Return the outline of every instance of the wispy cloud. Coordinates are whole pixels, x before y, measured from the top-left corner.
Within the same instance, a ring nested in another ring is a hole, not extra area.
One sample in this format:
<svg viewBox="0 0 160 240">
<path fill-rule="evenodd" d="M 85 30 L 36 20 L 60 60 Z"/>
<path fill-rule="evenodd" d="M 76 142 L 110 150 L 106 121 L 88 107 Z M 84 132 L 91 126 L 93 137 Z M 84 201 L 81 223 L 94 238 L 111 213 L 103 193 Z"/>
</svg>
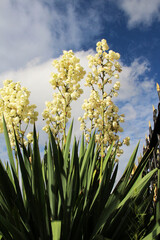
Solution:
<svg viewBox="0 0 160 240">
<path fill-rule="evenodd" d="M 38 1 L 33 1 L 27 0 L 21 1 L 17 0 L 13 1 L 9 0 L 2 0 L 0 3 L 0 30 L 1 34 L 0 43 L 0 57 L 1 61 L 0 72 L 4 71 L 8 69 L 17 69 L 22 66 L 24 66 L 27 62 L 36 57 L 40 57 L 43 60 L 51 56 L 51 52 L 52 42 L 51 32 L 49 28 L 50 16 L 49 10 Z"/>
<path fill-rule="evenodd" d="M 9 69 L 15 70 L 25 66 L 25 64 L 35 58 L 39 58 L 41 62 L 45 61 L 51 57 L 57 57 L 64 49 L 67 50 L 71 49 L 76 50 L 82 49 L 88 43 L 96 36 L 99 36 L 103 27 L 101 23 L 101 11 L 103 8 L 97 5 L 95 6 L 96 0 L 82 9 L 81 3 L 77 1 L 67 1 L 61 0 L 60 2 L 55 0 L 50 5 L 50 2 L 46 0 L 37 1 L 39 0 L 14 0 L 16 1 L 8 0 L 2 0 L 0 3 L 0 30 L 1 34 L 0 43 L 0 60 L 1 58 L 0 73 Z"/>
<path fill-rule="evenodd" d="M 128 18 L 128 27 L 131 28 L 138 26 L 136 25 L 151 26 L 154 20 L 160 21 L 160 0 L 151 0 L 153 1 L 147 0 L 129 0 L 131 1 L 125 0 L 120 0 L 117 2 L 119 7 L 123 10 Z"/>
</svg>

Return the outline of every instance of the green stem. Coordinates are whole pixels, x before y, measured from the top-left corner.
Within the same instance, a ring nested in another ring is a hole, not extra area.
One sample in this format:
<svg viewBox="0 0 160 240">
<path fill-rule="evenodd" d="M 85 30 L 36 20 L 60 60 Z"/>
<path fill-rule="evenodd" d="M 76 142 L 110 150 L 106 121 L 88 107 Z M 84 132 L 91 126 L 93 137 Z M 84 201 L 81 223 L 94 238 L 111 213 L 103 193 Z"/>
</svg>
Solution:
<svg viewBox="0 0 160 240">
<path fill-rule="evenodd" d="M 101 183 L 102 173 L 102 169 L 104 157 L 104 107 L 102 104 L 102 136 L 101 151 L 101 156 L 100 171 L 100 181 Z M 101 76 L 102 84 L 102 100 L 104 100 L 104 75 L 105 75 L 103 71 L 102 74 L 102 78 Z"/>
<path fill-rule="evenodd" d="M 104 155 L 103 157 L 104 151 L 103 142 L 101 145 L 101 156 L 100 169 L 100 181 L 101 183 L 102 173 L 103 161 Z"/>
<path fill-rule="evenodd" d="M 65 146 L 66 142 L 66 101 L 65 99 L 65 103 L 64 114 L 64 126 L 63 133 L 64 137 L 63 135 L 64 143 Z"/>
<path fill-rule="evenodd" d="M 93 126 L 93 119 L 91 119 L 91 127 L 90 138 L 91 140 L 91 134 Z"/>
<path fill-rule="evenodd" d="M 64 122 L 63 131 L 63 135 L 62 146 L 64 146 L 66 142 L 66 101 L 65 97 L 62 92 L 60 88 L 59 89 L 59 85 L 57 88 L 65 102 L 64 111 Z M 67 92 L 67 89 L 66 90 Z"/>
<path fill-rule="evenodd" d="M 17 178 L 19 178 L 18 167 L 19 169 L 18 159 L 17 154 L 17 150 L 15 148 L 14 150 L 16 163 L 16 170 Z"/>
</svg>

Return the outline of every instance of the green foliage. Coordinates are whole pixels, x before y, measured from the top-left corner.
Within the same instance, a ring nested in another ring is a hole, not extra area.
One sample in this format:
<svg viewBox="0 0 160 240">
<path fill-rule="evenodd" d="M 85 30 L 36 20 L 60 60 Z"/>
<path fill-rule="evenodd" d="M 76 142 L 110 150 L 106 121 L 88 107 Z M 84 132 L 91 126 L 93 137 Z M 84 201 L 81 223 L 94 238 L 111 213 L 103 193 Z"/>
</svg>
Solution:
<svg viewBox="0 0 160 240">
<path fill-rule="evenodd" d="M 27 149 L 24 145 L 21 149 L 15 136 L 17 156 L 20 170 L 20 174 L 17 173 L 11 148 L 5 121 L 4 122 L 4 131 L 10 163 L 5 168 L 0 160 L 0 233 L 1 239 L 10 240 L 52 240 L 95 240 L 102 239 L 109 240 L 127 239 L 140 239 L 144 234 L 143 230 L 147 217 L 147 210 L 152 198 L 147 196 L 147 189 L 157 169 L 153 170 L 144 177 L 141 176 L 148 159 L 148 155 L 145 155 L 138 166 L 132 178 L 131 175 L 139 144 L 138 144 L 129 161 L 124 173 L 116 185 L 115 185 L 118 168 L 118 163 L 115 162 L 115 154 L 111 153 L 113 149 L 113 144 L 106 155 L 103 162 L 101 179 L 99 179 L 100 161 L 100 154 L 95 142 L 95 134 L 94 132 L 87 147 L 82 136 L 80 148 L 75 138 L 71 149 L 71 140 L 73 121 L 71 125 L 67 137 L 65 146 L 61 149 L 50 130 L 49 135 L 49 140 L 45 150 L 43 162 L 40 157 L 38 142 L 35 126 L 33 133 L 33 148 L 30 144 Z M 139 238 L 134 238 L 135 234 L 139 234 Z M 138 229 L 135 227 L 138 222 Z"/>
</svg>

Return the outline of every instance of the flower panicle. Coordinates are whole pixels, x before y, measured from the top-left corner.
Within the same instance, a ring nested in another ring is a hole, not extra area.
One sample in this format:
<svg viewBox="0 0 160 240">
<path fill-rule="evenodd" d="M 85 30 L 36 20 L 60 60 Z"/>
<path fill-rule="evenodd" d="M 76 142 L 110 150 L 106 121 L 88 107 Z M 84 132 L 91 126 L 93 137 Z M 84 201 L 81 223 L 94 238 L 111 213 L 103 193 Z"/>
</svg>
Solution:
<svg viewBox="0 0 160 240">
<path fill-rule="evenodd" d="M 0 88 L 0 97 L 1 95 L 0 102 L 0 132 L 3 132 L 3 124 L 2 115 L 4 114 L 5 119 L 6 121 L 10 139 L 12 147 L 16 146 L 15 145 L 14 134 L 13 127 L 15 131 L 19 143 L 23 143 L 27 144 L 28 141 L 24 139 L 24 137 L 27 127 L 29 123 L 32 124 L 38 119 L 38 113 L 39 112 L 35 111 L 36 105 L 34 104 L 30 105 L 29 102 L 30 90 L 29 92 L 27 88 L 21 86 L 20 82 L 14 82 L 11 80 L 5 80 L 3 83 L 3 88 Z M 26 126 L 24 130 L 22 130 L 22 125 L 26 124 Z M 31 142 L 31 137 L 30 140 Z"/>
<path fill-rule="evenodd" d="M 88 64 L 91 69 L 86 78 L 85 86 L 91 87 L 91 92 L 89 98 L 84 100 L 82 108 L 85 112 L 83 116 L 78 119 L 81 123 L 80 128 L 85 134 L 86 140 L 89 141 L 92 130 L 96 129 L 95 139 L 98 144 L 102 146 L 103 144 L 103 150 L 101 154 L 102 156 L 106 148 L 111 145 L 114 140 L 117 145 L 117 156 L 119 156 L 124 152 L 120 147 L 124 144 L 129 145 L 129 137 L 125 138 L 124 140 L 120 141 L 119 133 L 123 132 L 121 125 L 124 121 L 124 114 L 118 115 L 119 108 L 113 103 L 113 98 L 118 96 L 118 92 L 120 88 L 120 81 L 113 82 L 116 80 L 114 79 L 119 79 L 119 73 L 122 71 L 120 63 L 118 61 L 121 55 L 109 49 L 108 45 L 105 39 L 103 39 L 97 43 L 96 48 L 97 53 L 93 56 L 89 55 L 88 58 L 89 64 Z M 108 83 L 110 86 L 110 92 L 107 93 L 105 90 Z M 88 119 L 90 122 L 90 127 L 88 127 Z"/>
<path fill-rule="evenodd" d="M 43 129 L 44 131 L 48 132 L 50 126 L 54 135 L 57 139 L 62 133 L 65 141 L 65 135 L 66 125 L 68 121 L 71 117 L 71 102 L 76 100 L 82 95 L 83 91 L 79 82 L 84 77 L 85 73 L 84 68 L 80 65 L 80 61 L 74 54 L 71 49 L 70 51 L 63 51 L 63 55 L 60 60 L 54 60 L 53 65 L 57 72 L 51 74 L 52 78 L 49 83 L 52 85 L 53 90 L 57 90 L 58 91 L 53 93 L 53 98 L 52 102 L 46 102 L 46 109 L 42 112 L 43 119 L 47 122 Z"/>
</svg>

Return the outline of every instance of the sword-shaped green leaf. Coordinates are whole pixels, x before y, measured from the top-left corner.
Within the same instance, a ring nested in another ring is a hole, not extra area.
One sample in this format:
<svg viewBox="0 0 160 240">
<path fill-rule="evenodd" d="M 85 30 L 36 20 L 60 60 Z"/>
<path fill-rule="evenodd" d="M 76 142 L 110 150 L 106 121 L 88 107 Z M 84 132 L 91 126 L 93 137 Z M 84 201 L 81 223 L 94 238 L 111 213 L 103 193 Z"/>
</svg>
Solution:
<svg viewBox="0 0 160 240">
<path fill-rule="evenodd" d="M 15 174 L 16 174 L 15 162 L 14 161 L 12 150 L 10 142 L 8 133 L 7 128 L 6 122 L 4 118 L 4 115 L 3 117 L 3 125 L 4 133 L 6 144 L 8 155 L 10 162 L 10 163 Z"/>
<path fill-rule="evenodd" d="M 54 163 L 52 154 L 51 149 L 50 140 L 48 145 L 47 152 L 47 158 L 48 174 L 48 190 L 49 200 L 51 212 L 51 216 L 54 221 L 55 218 L 56 220 L 58 207 L 57 202 L 57 195 L 58 193 L 56 183 L 56 177 Z"/>
<path fill-rule="evenodd" d="M 64 206 L 64 199 L 65 195 L 63 189 L 62 177 L 65 178 L 64 173 L 62 168 L 63 166 L 62 167 L 59 161 L 60 155 L 59 153 L 60 149 L 61 148 L 57 148 L 57 146 L 55 140 L 51 131 L 50 129 L 50 140 L 52 148 L 54 160 L 55 171 L 57 182 L 58 187 L 58 191 L 59 191 L 62 203 Z"/>
<path fill-rule="evenodd" d="M 47 238 L 48 233 L 47 232 L 47 227 L 46 216 L 47 212 L 46 212 L 45 193 L 45 189 L 43 176 L 42 171 L 41 161 L 38 143 L 35 125 L 34 124 L 33 137 L 33 159 L 32 163 L 33 169 L 33 194 L 34 194 L 36 198 L 38 219 L 37 218 L 37 222 L 39 225 L 39 229 L 42 240 L 43 239 Z"/>
<path fill-rule="evenodd" d="M 52 240 L 60 240 L 61 238 L 61 221 L 53 221 L 52 223 L 51 221 L 52 233 Z M 67 239 L 67 236 L 66 237 Z"/>
<path fill-rule="evenodd" d="M 87 152 L 86 150 L 82 163 L 80 171 L 80 179 L 82 184 L 84 177 L 84 176 L 87 171 L 88 171 L 88 167 L 90 155 L 91 153 L 91 149 L 93 149 L 93 147 L 95 140 L 95 132 L 94 132 L 90 140 L 89 144 L 87 148 Z"/>
</svg>

